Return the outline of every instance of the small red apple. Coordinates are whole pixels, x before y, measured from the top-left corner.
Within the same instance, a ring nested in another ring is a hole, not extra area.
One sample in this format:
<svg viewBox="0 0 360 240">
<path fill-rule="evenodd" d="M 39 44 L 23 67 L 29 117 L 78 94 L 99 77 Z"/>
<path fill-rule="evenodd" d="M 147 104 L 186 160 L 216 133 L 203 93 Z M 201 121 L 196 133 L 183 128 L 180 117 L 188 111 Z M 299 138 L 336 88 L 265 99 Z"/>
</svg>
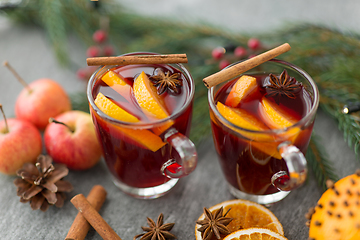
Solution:
<svg viewBox="0 0 360 240">
<path fill-rule="evenodd" d="M 4 120 L 0 122 L 0 172 L 6 174 L 10 175 L 14 175 L 18 169 L 22 167 L 24 163 L 35 163 L 42 150 L 42 142 L 41 135 L 38 129 L 32 124 L 26 121 L 21 120 L 17 119 L 6 119 L 0 103 L 0 108 L 4 116 Z"/>
<path fill-rule="evenodd" d="M 17 118 L 28 121 L 34 124 L 38 129 L 43 130 L 48 125 L 48 121 L 50 117 L 54 117 L 64 112 L 71 110 L 71 102 L 68 96 L 63 88 L 56 82 L 54 80 L 43 78 L 44 79 L 39 79 L 29 84 L 28 88 L 24 88 L 20 93 L 17 99 L 15 107 L 15 113 Z"/>
<path fill-rule="evenodd" d="M 56 81 L 46 78 L 39 79 L 29 84 L 27 84 L 11 66 L 6 60 L 3 65 L 8 68 L 14 75 L 17 79 L 24 87 L 24 88 L 20 93 L 16 101 L 15 108 L 15 113 L 17 118 L 28 121 L 34 124 L 38 129 L 43 130 L 47 126 L 49 117 L 54 117 L 66 111 L 71 110 L 71 102 L 68 96 L 63 88 Z"/>
<path fill-rule="evenodd" d="M 66 164 L 69 169 L 76 170 L 85 170 L 91 168 L 100 160 L 101 154 L 101 147 L 97 138 L 90 114 L 80 111 L 72 110 L 59 115 L 46 127 L 44 134 L 44 142 L 48 154 L 53 158 L 54 162 Z"/>
</svg>

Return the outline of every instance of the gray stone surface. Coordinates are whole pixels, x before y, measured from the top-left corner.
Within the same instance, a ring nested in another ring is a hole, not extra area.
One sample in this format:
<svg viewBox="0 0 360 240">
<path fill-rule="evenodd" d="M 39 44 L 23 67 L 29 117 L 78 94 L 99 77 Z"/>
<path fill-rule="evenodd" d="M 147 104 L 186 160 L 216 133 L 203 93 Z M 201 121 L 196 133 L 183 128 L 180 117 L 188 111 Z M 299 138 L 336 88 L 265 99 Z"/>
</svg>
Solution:
<svg viewBox="0 0 360 240">
<path fill-rule="evenodd" d="M 181 240 L 194 239 L 194 224 L 197 218 L 201 215 L 203 207 L 209 207 L 215 204 L 232 198 L 228 191 L 219 167 L 211 139 L 204 144 L 198 147 L 199 155 L 199 164 L 194 173 L 180 181 L 178 185 L 167 195 L 161 198 L 153 200 L 140 200 L 131 198 L 117 189 L 112 182 L 103 161 L 90 170 L 79 172 L 71 171 L 66 179 L 72 182 L 75 188 L 68 196 L 69 199 L 79 193 L 86 195 L 95 184 L 102 184 L 108 192 L 107 200 L 99 212 L 122 239 L 129 240 L 142 231 L 140 227 L 146 225 L 146 217 L 156 218 L 163 211 L 165 218 L 165 222 L 177 222 L 172 232 Z M 85 90 L 85 84 L 77 79 L 74 72 L 60 67 L 56 60 L 43 32 L 39 29 L 15 26 L 0 17 L 0 61 L 8 60 L 24 79 L 29 82 L 44 77 L 54 78 L 70 93 Z M 51 207 L 47 212 L 32 211 L 29 205 L 20 203 L 13 183 L 14 177 L 0 175 L 0 239 L 64 239 L 77 211 L 69 201 L 62 208 Z M 306 220 L 304 216 L 310 206 L 314 206 L 321 195 L 322 191 L 317 185 L 311 171 L 308 180 L 305 185 L 289 194 L 284 200 L 274 205 L 270 208 L 283 224 L 286 236 L 291 240 L 307 239 L 308 230 L 305 226 Z M 320 111 L 317 117 L 315 132 L 322 137 L 324 146 L 340 177 L 353 173 L 355 169 L 360 167 L 353 152 L 343 140 L 342 134 L 337 128 L 336 122 Z M 21 91 L 21 86 L 4 67 L 0 67 L 0 102 L 3 106 L 8 117 L 14 116 L 14 106 L 17 94 Z M 69 48 L 73 61 L 85 66 L 85 48 L 74 39 L 69 39 Z M 94 230 L 91 230 L 85 239 L 102 239 Z"/>
</svg>

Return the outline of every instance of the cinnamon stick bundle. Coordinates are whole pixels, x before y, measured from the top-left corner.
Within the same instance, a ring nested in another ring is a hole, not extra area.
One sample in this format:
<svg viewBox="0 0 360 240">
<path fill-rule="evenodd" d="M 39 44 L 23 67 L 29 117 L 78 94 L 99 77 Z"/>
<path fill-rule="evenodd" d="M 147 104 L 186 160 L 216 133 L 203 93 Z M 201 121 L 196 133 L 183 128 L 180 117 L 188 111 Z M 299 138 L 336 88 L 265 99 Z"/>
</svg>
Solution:
<svg viewBox="0 0 360 240">
<path fill-rule="evenodd" d="M 74 220 L 73 224 L 71 226 L 65 239 L 66 240 L 84 240 L 90 228 L 90 225 L 80 212 L 79 212 Z M 106 198 L 107 193 L 105 189 L 100 185 L 95 185 L 91 190 L 88 196 L 87 197 L 88 202 L 91 204 L 96 211 L 99 211 L 104 202 Z"/>
<path fill-rule="evenodd" d="M 187 63 L 188 61 L 186 54 L 170 54 L 166 55 L 131 55 L 127 56 L 107 57 L 103 57 L 87 58 L 87 64 L 88 66 L 111 65 L 120 65 L 143 64 L 160 64 L 183 63 Z"/>
<path fill-rule="evenodd" d="M 82 215 L 97 232 L 104 240 L 122 240 L 116 233 L 101 216 L 87 200 L 84 196 L 83 194 L 79 194 L 77 195 L 71 199 L 71 203 L 75 206 Z"/>
</svg>

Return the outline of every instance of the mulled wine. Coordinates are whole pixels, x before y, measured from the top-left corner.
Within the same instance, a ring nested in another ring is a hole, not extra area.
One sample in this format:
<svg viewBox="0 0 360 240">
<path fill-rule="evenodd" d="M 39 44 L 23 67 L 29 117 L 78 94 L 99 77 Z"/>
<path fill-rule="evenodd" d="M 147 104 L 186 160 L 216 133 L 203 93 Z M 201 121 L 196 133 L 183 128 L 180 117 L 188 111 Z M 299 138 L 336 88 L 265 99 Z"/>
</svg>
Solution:
<svg viewBox="0 0 360 240">
<path fill-rule="evenodd" d="M 123 190 L 131 195 L 142 198 L 152 198 L 163 194 L 163 190 L 156 190 L 151 193 L 146 193 L 140 191 L 164 185 L 173 179 L 164 173 L 164 168 L 175 174 L 178 167 L 182 167 L 176 162 L 181 162 L 178 151 L 165 137 L 171 131 L 184 136 L 189 136 L 192 113 L 193 87 L 192 79 L 188 77 L 186 73 L 171 65 L 159 64 L 113 66 L 97 76 L 90 92 L 95 105 L 90 108 L 99 139 L 101 140 L 105 161 L 114 179 L 115 184 Z M 156 88 L 156 82 L 178 80 L 177 85 L 170 85 L 174 88 Z M 171 159 L 176 159 L 170 164 L 165 164 Z M 172 184 L 166 191 L 170 190 Z M 173 76 L 172 80 L 168 77 Z"/>
<path fill-rule="evenodd" d="M 307 83 L 298 81 L 288 74 L 286 71 L 273 73 L 264 71 L 256 72 L 242 76 L 227 82 L 221 86 L 217 86 L 209 95 L 211 124 L 215 148 L 219 157 L 220 166 L 233 194 L 237 197 L 246 198 L 265 204 L 280 200 L 284 196 L 264 200 L 266 196 L 276 195 L 280 191 L 274 182 L 274 177 L 281 173 L 281 177 L 276 178 L 275 181 L 287 181 L 293 173 L 289 173 L 288 166 L 279 148 L 284 143 L 297 148 L 300 152 L 305 153 L 309 142 L 314 122 L 314 116 L 308 117 L 314 114 L 317 104 L 314 100 L 314 92 L 310 91 Z"/>
</svg>

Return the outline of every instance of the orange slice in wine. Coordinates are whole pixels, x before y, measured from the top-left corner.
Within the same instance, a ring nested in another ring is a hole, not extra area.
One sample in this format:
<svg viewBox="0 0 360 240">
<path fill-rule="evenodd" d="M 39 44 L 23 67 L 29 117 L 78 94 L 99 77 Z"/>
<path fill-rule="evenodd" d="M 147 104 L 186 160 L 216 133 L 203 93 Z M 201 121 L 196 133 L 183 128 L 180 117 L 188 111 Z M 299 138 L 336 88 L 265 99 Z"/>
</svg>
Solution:
<svg viewBox="0 0 360 240">
<path fill-rule="evenodd" d="M 233 124 L 244 129 L 252 130 L 257 131 L 264 131 L 269 129 L 266 125 L 254 116 L 244 110 L 236 108 L 232 108 L 225 105 L 220 102 L 217 103 L 217 108 L 220 114 L 227 120 Z M 241 134 L 244 138 L 244 140 L 248 139 L 249 143 L 253 147 L 260 151 L 281 160 L 281 157 L 277 150 L 277 144 L 273 136 L 269 134 L 259 133 L 254 133 L 247 131 L 242 130 L 229 126 L 228 127 L 237 132 Z"/>
<path fill-rule="evenodd" d="M 261 101 L 260 112 L 262 119 L 270 128 L 275 129 L 281 129 L 289 127 L 293 125 L 301 119 L 288 112 L 292 111 L 271 101 L 264 96 Z M 285 140 L 294 141 L 300 132 L 300 127 L 295 128 L 291 129 L 280 136 L 289 139 L 283 139 Z"/>
<path fill-rule="evenodd" d="M 165 107 L 165 104 L 163 98 L 157 94 L 156 87 L 153 86 L 145 72 L 143 72 L 135 79 L 133 87 L 135 97 L 139 105 L 147 115 L 151 116 L 157 119 L 163 119 L 169 117 L 169 113 Z M 173 121 L 169 120 L 160 127 L 152 130 L 157 134 L 160 134 L 173 125 Z"/>
<path fill-rule="evenodd" d="M 236 82 L 231 89 L 229 94 L 225 102 L 225 105 L 232 107 L 236 107 L 241 101 L 244 98 L 257 88 L 257 83 L 256 78 L 246 75 L 242 75 Z"/>
<path fill-rule="evenodd" d="M 127 137 L 133 140 L 138 143 L 142 146 L 155 152 L 167 144 L 164 143 L 160 137 L 148 130 L 142 129 L 135 129 L 116 126 L 117 129 L 121 132 Z M 106 114 L 111 117 L 121 121 L 128 122 L 139 122 L 139 119 L 129 113 L 114 103 L 109 99 L 102 94 L 103 93 L 98 93 L 98 94 L 94 102 L 99 109 Z"/>
<path fill-rule="evenodd" d="M 119 75 L 114 72 L 110 70 L 109 71 L 101 77 L 102 81 L 106 83 L 108 86 L 112 88 L 121 95 L 128 101 L 131 102 L 131 93 L 132 89 L 130 85 L 125 82 Z"/>
</svg>

